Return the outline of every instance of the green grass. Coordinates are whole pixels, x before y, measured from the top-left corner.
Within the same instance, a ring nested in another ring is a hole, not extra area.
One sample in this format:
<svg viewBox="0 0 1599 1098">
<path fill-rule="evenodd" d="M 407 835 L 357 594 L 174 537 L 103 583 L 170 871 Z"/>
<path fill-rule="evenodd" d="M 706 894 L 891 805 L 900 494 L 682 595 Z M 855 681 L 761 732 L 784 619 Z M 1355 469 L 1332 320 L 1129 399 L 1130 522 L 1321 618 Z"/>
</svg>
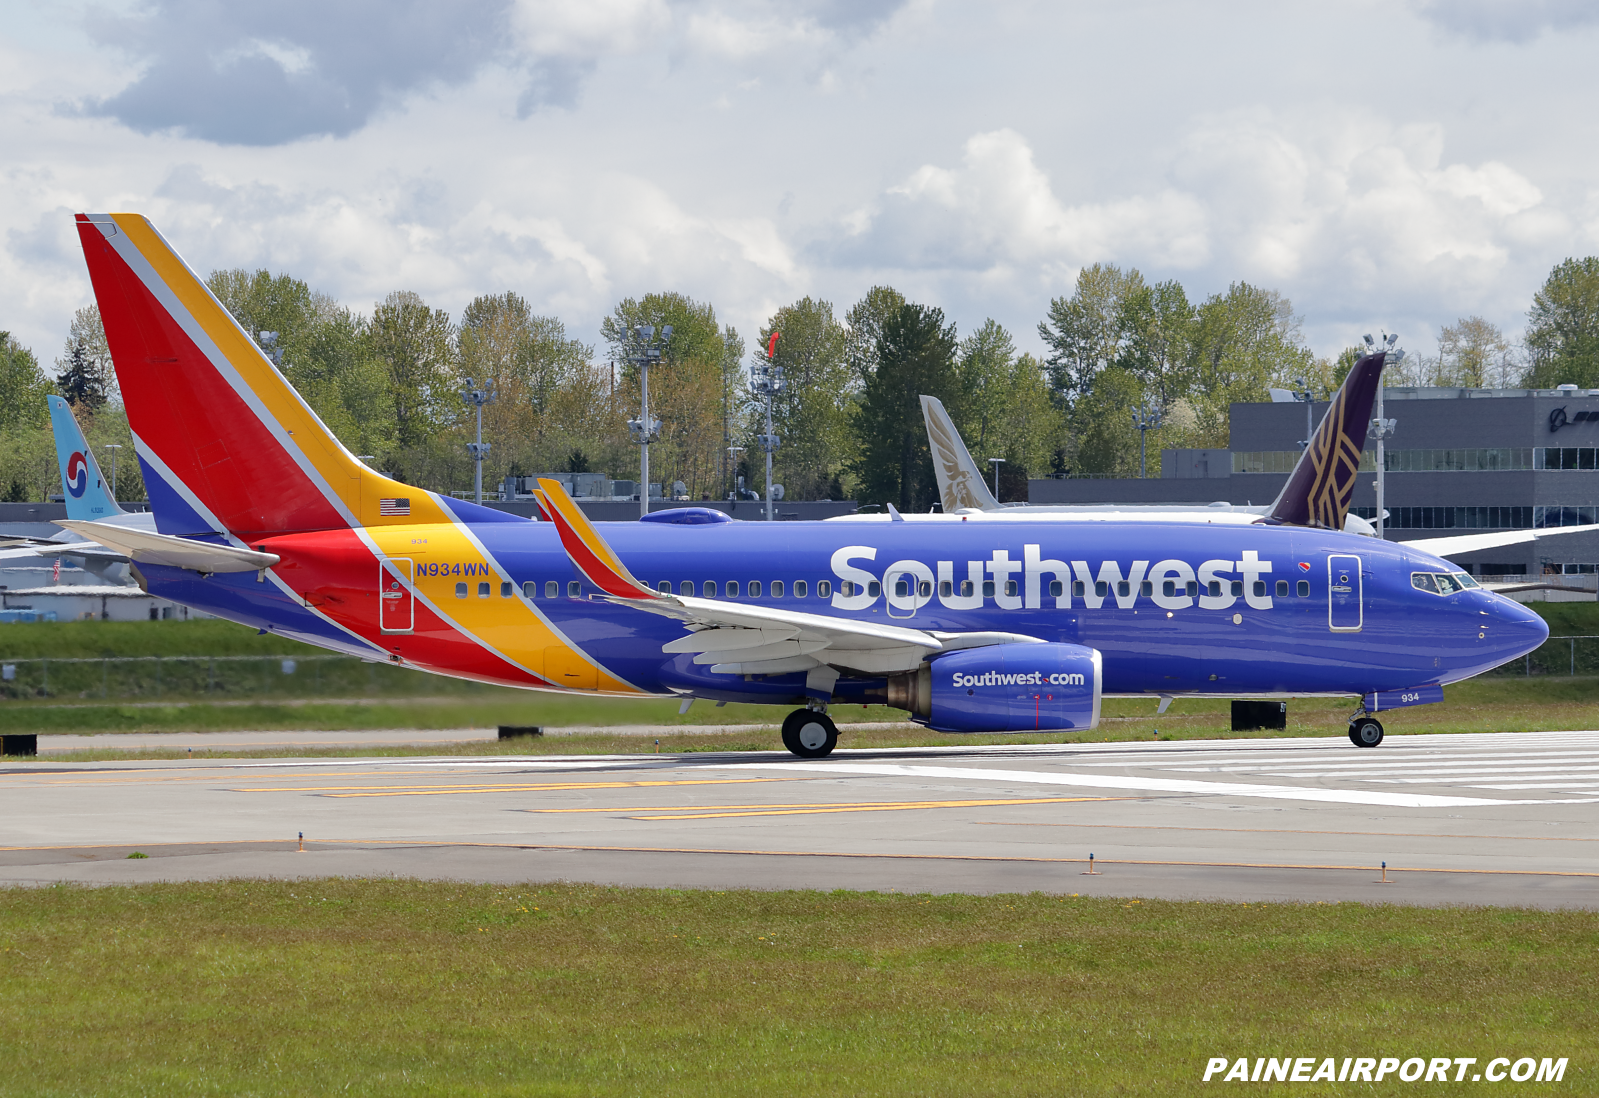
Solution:
<svg viewBox="0 0 1599 1098">
<path fill-rule="evenodd" d="M 216 619 L 184 621 L 130 622 L 79 621 L 52 623 L 0 623 L 0 658 L 85 658 L 163 656 L 310 655 L 322 650 L 275 634 L 261 634 L 247 626 Z"/>
<path fill-rule="evenodd" d="M 20 1095 L 250 1094 L 497 1095 L 948 1095 L 1191 1094 L 1215 1089 L 1199 1082 L 1210 1056 L 1446 1056 L 1571 1057 L 1562 1093 L 1594 1093 L 1599 1022 L 1591 997 L 1599 981 L 1599 915 L 1587 912 L 1131 901 L 1040 894 L 992 896 L 793 892 L 693 892 L 556 885 L 478 886 L 413 881 L 326 879 L 0 892 L 0 1093 Z M 1298 1085 L 1292 1093 L 1348 1093 L 1372 1088 Z M 1466 1082 L 1450 1094 L 1492 1090 Z"/>
</svg>

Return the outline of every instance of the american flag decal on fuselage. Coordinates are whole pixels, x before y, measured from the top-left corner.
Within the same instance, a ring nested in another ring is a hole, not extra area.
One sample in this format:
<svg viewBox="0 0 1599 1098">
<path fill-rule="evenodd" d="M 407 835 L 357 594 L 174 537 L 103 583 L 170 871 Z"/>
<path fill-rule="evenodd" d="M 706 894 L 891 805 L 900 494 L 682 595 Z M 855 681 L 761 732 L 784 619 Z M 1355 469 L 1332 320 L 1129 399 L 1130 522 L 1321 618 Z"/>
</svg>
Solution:
<svg viewBox="0 0 1599 1098">
<path fill-rule="evenodd" d="M 385 498 L 379 500 L 379 516 L 410 516 L 410 498 Z"/>
</svg>

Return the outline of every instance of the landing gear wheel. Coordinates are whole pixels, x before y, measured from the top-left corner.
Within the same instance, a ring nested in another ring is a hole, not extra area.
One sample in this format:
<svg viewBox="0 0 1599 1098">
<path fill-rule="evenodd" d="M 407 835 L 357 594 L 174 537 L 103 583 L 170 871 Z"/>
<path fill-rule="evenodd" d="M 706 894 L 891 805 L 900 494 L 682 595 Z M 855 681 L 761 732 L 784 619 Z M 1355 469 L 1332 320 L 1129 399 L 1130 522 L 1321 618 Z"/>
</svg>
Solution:
<svg viewBox="0 0 1599 1098">
<path fill-rule="evenodd" d="M 788 715 L 782 726 L 782 737 L 784 745 L 791 753 L 802 758 L 821 758 L 830 754 L 836 746 L 838 739 L 838 732 L 833 721 L 826 714 L 802 708 Z"/>
<path fill-rule="evenodd" d="M 1349 739 L 1358 747 L 1368 748 L 1378 746 L 1384 738 L 1384 730 L 1379 721 L 1370 717 L 1360 717 L 1350 722 L 1349 731 Z"/>
</svg>

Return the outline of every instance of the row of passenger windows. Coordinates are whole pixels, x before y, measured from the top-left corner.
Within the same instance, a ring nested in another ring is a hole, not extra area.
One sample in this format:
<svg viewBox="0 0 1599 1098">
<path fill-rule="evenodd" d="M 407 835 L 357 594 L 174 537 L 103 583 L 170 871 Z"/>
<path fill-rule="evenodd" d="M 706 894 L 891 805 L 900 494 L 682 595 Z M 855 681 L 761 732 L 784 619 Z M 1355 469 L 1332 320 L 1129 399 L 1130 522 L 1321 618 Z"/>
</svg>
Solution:
<svg viewBox="0 0 1599 1098">
<path fill-rule="evenodd" d="M 722 582 L 707 580 L 699 586 L 702 597 L 739 597 L 743 589 L 750 598 L 762 598 L 763 581 L 728 581 Z M 970 598 L 975 588 L 969 579 L 956 584 L 948 580 L 939 583 L 939 596 Z M 1200 584 L 1190 580 L 1179 593 L 1177 581 L 1167 580 L 1162 583 L 1162 597 L 1199 596 Z M 903 576 L 895 583 L 895 598 L 912 598 L 911 581 Z M 551 580 L 543 583 L 543 597 L 551 600 L 562 596 L 560 582 Z M 844 580 L 839 589 L 848 598 L 862 593 L 863 585 Z M 816 597 L 824 599 L 832 597 L 831 581 L 823 580 L 815 583 Z M 793 597 L 808 598 L 809 584 L 801 579 L 792 583 Z M 538 582 L 529 580 L 522 584 L 522 595 L 531 600 L 538 596 Z M 772 598 L 783 598 L 788 588 L 783 580 L 771 581 L 770 588 Z M 478 598 L 492 598 L 493 584 L 484 580 L 476 585 Z M 566 582 L 566 597 L 581 597 L 582 583 L 575 580 Z M 1060 580 L 1049 582 L 1046 594 L 1052 597 L 1062 597 L 1065 588 Z M 1204 593 L 1213 598 L 1223 595 L 1222 581 L 1210 581 Z M 1019 582 L 1013 579 L 1004 582 L 1004 596 L 1019 597 Z M 1104 598 L 1110 594 L 1110 584 L 1101 580 L 1093 585 L 1095 597 Z M 881 583 L 873 581 L 864 586 L 864 593 L 873 599 L 881 595 Z M 696 583 L 684 580 L 678 584 L 679 595 L 694 596 Z M 1132 594 L 1129 580 L 1116 583 L 1116 597 L 1125 598 Z M 981 584 L 983 598 L 995 598 L 996 584 L 992 579 Z M 498 594 L 503 598 L 514 597 L 514 583 L 501 581 Z M 469 598 L 471 584 L 459 581 L 455 586 L 456 598 Z M 1289 581 L 1278 580 L 1275 584 L 1276 597 L 1289 597 Z M 1244 596 L 1244 581 L 1234 580 L 1229 582 L 1231 596 Z M 1308 580 L 1298 580 L 1295 593 L 1300 597 L 1309 597 L 1310 587 Z M 930 598 L 932 583 L 920 580 L 915 595 Z M 1265 581 L 1253 581 L 1253 596 L 1262 598 L 1268 592 Z M 1072 595 L 1077 598 L 1085 597 L 1086 584 L 1081 580 L 1072 583 Z M 1154 584 L 1145 580 L 1139 586 L 1139 595 L 1152 598 Z M 661 594 L 672 594 L 672 581 L 661 580 L 657 588 Z"/>
</svg>

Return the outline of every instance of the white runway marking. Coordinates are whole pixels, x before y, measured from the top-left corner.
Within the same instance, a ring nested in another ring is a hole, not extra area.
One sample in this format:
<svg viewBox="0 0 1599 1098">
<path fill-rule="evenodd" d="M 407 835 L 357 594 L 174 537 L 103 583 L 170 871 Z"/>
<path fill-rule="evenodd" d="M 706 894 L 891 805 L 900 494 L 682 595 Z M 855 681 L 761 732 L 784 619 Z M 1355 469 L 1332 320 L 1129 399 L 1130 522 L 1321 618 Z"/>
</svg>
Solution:
<svg viewBox="0 0 1599 1098">
<path fill-rule="evenodd" d="M 802 762 L 731 764 L 732 769 L 804 769 L 842 775 L 873 775 L 1056 785 L 1130 791 L 1195 794 L 1415 808 L 1470 807 L 1562 803 L 1572 802 L 1545 800 L 1510 800 L 1476 797 L 1392 793 L 1357 789 L 1326 789 L 1092 774 L 1079 774 L 897 764 Z"/>
</svg>

